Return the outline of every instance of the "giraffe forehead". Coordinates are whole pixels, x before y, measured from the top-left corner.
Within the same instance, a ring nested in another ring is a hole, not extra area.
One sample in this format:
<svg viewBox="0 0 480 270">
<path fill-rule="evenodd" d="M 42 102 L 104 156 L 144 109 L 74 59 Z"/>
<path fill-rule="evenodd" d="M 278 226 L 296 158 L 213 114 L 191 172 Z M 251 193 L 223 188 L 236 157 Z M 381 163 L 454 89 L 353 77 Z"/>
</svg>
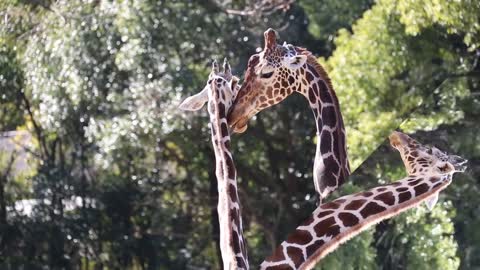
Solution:
<svg viewBox="0 0 480 270">
<path fill-rule="evenodd" d="M 281 62 L 283 58 L 288 52 L 283 46 L 278 45 L 274 50 L 269 50 L 264 52 L 263 55 L 263 59 L 268 63 L 274 65 L 279 65 Z"/>
</svg>

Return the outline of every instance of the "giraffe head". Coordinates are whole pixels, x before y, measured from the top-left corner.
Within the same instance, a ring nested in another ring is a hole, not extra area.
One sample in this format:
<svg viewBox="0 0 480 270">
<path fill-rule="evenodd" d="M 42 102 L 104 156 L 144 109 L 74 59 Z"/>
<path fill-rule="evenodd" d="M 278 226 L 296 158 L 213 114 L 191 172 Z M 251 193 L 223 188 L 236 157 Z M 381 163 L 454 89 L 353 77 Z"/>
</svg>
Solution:
<svg viewBox="0 0 480 270">
<path fill-rule="evenodd" d="M 406 167 L 407 171 L 410 175 L 431 174 L 452 174 L 456 172 L 464 172 L 466 169 L 466 165 L 467 161 L 461 157 L 456 155 L 450 155 L 433 146 L 425 146 L 408 136 L 400 132 L 395 131 L 389 136 L 390 144 L 400 152 L 403 161 Z"/>
<path fill-rule="evenodd" d="M 265 47 L 261 52 L 250 57 L 245 75 L 245 80 L 230 111 L 228 119 L 229 124 L 235 132 L 240 133 L 246 130 L 248 120 L 260 111 L 266 108 L 278 103 L 284 99 L 294 91 L 299 91 L 302 84 L 307 84 L 306 80 L 301 78 L 301 74 L 306 75 L 302 71 L 310 53 L 304 49 L 288 44 L 279 45 L 276 41 L 276 32 L 272 29 L 268 29 L 264 34 Z"/>
<path fill-rule="evenodd" d="M 180 109 L 190 111 L 196 111 L 202 108 L 205 103 L 210 100 L 213 100 L 213 91 L 215 88 L 219 89 L 219 101 L 225 105 L 225 111 L 228 111 L 232 104 L 237 94 L 240 87 L 238 84 L 239 79 L 231 74 L 231 68 L 227 60 L 224 58 L 223 71 L 220 72 L 217 62 L 213 60 L 212 69 L 208 77 L 207 85 L 198 93 L 185 99 L 179 106 Z"/>
</svg>

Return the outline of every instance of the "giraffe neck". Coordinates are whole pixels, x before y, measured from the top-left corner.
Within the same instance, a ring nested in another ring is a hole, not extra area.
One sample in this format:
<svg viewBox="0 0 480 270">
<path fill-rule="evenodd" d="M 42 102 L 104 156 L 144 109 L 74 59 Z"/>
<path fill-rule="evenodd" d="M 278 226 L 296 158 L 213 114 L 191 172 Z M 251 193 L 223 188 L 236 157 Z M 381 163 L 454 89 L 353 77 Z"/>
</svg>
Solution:
<svg viewBox="0 0 480 270">
<path fill-rule="evenodd" d="M 243 235 L 243 228 L 240 205 L 237 189 L 236 170 L 230 150 L 230 135 L 228 129 L 225 104 L 220 101 L 220 95 L 214 81 L 213 88 L 213 96 L 209 105 L 209 110 L 212 109 L 210 116 L 212 139 L 216 160 L 216 173 L 218 188 L 218 204 L 217 208 L 219 216 L 220 230 L 220 245 L 224 269 L 249 269 L 248 258 L 246 250 L 246 244 Z"/>
<path fill-rule="evenodd" d="M 313 175 L 316 190 L 319 195 L 320 201 L 343 184 L 350 173 L 349 165 L 346 146 L 346 134 L 338 100 L 327 74 L 313 57 L 309 56 L 306 66 L 301 72 L 306 81 L 305 86 L 299 90 L 307 99 L 313 112 L 315 118 L 317 131 L 317 141 Z"/>
<path fill-rule="evenodd" d="M 366 191 L 341 197 L 335 200 L 317 207 L 309 218 L 298 227 L 288 237 L 276 250 L 276 251 L 261 264 L 261 269 L 310 269 L 321 259 L 338 247 L 338 245 L 346 241 L 375 224 L 381 221 L 399 214 L 416 206 L 423 201 L 428 202 L 437 198 L 439 191 L 444 190 L 451 182 L 452 174 L 420 176 L 413 175 L 387 185 L 376 187 Z"/>
</svg>

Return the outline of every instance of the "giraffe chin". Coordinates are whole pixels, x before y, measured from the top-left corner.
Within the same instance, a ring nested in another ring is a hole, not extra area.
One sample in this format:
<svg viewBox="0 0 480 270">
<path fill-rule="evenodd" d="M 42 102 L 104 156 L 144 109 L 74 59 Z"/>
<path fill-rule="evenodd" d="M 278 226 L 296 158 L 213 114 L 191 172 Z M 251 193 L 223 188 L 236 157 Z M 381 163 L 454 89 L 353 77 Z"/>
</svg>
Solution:
<svg viewBox="0 0 480 270">
<path fill-rule="evenodd" d="M 236 133 L 243 133 L 247 130 L 248 126 L 249 125 L 243 124 L 245 125 L 240 125 L 237 124 L 233 127 L 233 131 Z"/>
</svg>

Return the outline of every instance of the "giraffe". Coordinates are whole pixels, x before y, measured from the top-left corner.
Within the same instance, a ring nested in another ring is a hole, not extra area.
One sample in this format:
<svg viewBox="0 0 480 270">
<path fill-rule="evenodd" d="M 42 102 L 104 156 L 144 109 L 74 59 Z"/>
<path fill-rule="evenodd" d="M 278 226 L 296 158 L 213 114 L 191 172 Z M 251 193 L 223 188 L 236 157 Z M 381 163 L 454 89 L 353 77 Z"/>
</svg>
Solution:
<svg viewBox="0 0 480 270">
<path fill-rule="evenodd" d="M 317 262 L 335 249 L 341 244 L 378 222 L 397 215 L 424 202 L 429 209 L 433 208 L 438 198 L 438 193 L 450 184 L 454 173 L 465 171 L 467 161 L 458 156 L 447 154 L 434 147 L 424 146 L 408 136 L 400 132 L 393 132 L 389 137 L 391 145 L 399 151 L 408 173 L 407 177 L 387 185 L 379 186 L 366 191 L 344 196 L 319 206 L 314 211 L 311 216 L 298 227 L 288 237 L 261 265 L 261 269 L 312 269 Z"/>
<path fill-rule="evenodd" d="M 245 79 L 232 106 L 228 116 L 228 121 L 234 132 L 241 133 L 247 129 L 247 121 L 259 111 L 278 103 L 294 92 L 300 93 L 306 97 L 313 112 L 315 118 L 317 133 L 316 155 L 314 161 L 313 178 L 315 189 L 318 194 L 319 202 L 344 183 L 350 172 L 347 154 L 344 124 L 338 100 L 330 80 L 326 72 L 313 55 L 305 49 L 286 44 L 280 45 L 276 43 L 276 34 L 273 29 L 269 29 L 264 33 L 265 45 L 263 51 L 250 57 L 245 75 Z"/>
<path fill-rule="evenodd" d="M 223 263 L 223 269 L 249 269 L 248 258 L 246 248 L 246 243 L 243 236 L 243 228 L 240 205 L 237 189 L 236 170 L 230 150 L 230 133 L 228 129 L 226 114 L 234 99 L 239 88 L 238 82 L 238 78 L 232 75 L 230 66 L 225 58 L 223 68 L 223 72 L 219 72 L 217 64 L 215 60 L 212 65 L 212 70 L 209 76 L 207 84 L 201 92 L 193 96 L 189 97 L 180 105 L 180 109 L 193 111 L 201 109 L 208 100 L 208 109 L 210 120 L 212 142 L 214 150 L 216 162 L 216 173 L 219 195 L 217 208 L 220 226 L 220 246 Z"/>
</svg>

